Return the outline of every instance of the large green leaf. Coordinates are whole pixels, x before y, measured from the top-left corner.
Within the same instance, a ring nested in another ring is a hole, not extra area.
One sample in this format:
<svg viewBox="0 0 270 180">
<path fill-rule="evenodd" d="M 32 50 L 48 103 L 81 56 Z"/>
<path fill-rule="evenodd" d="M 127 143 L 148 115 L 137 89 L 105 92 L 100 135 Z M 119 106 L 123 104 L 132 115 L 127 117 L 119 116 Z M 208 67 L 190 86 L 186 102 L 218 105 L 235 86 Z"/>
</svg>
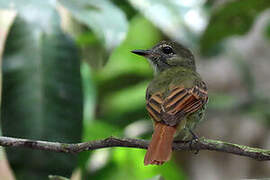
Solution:
<svg viewBox="0 0 270 180">
<path fill-rule="evenodd" d="M 2 120 L 2 130 L 4 135 L 25 138 L 38 139 L 51 141 L 72 142 L 78 142 L 81 138 L 82 112 L 82 95 L 80 71 L 80 63 L 77 50 L 72 40 L 63 34 L 59 26 L 59 17 L 52 8 L 45 17 L 40 16 L 38 20 L 25 18 L 25 16 L 18 16 L 13 25 L 9 34 L 3 58 L 3 95 L 2 112 L 1 116 Z M 43 152 L 35 150 L 11 148 L 7 150 L 8 158 L 15 172 L 18 179 L 36 180 L 37 179 L 47 179 L 49 174 L 56 174 L 68 177 L 76 165 L 76 157 L 71 155 Z"/>
<path fill-rule="evenodd" d="M 200 45 L 201 52 L 204 54 L 208 54 L 212 50 L 217 50 L 217 45 L 223 40 L 228 37 L 235 35 L 242 35 L 248 32 L 251 27 L 253 23 L 255 18 L 264 10 L 270 7 L 270 0 L 243 0 L 241 1 L 235 1 L 229 2 L 215 11 L 211 17 L 209 24 L 201 38 Z"/>
<path fill-rule="evenodd" d="M 119 44 L 124 38 L 126 34 L 128 28 L 128 24 L 124 13 L 117 7 L 108 0 L 90 0 L 92 1 L 86 0 L 59 0 L 60 4 L 67 8 L 72 15 L 75 19 L 89 27 L 102 41 L 107 49 L 110 50 L 115 46 Z"/>
</svg>

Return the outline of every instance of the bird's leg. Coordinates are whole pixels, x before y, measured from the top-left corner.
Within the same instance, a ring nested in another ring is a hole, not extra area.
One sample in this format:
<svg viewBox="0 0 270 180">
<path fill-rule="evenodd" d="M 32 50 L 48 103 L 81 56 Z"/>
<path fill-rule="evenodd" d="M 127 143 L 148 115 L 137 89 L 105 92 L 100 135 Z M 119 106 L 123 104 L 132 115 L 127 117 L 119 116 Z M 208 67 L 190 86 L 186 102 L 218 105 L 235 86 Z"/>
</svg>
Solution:
<svg viewBox="0 0 270 180">
<path fill-rule="evenodd" d="M 192 144 L 196 144 L 199 140 L 198 136 L 190 129 L 188 129 L 192 136 L 192 138 L 189 142 L 190 149 L 192 150 L 193 148 L 192 149 Z M 199 152 L 198 148 L 197 150 L 195 150 L 194 154 L 198 154 Z"/>
</svg>

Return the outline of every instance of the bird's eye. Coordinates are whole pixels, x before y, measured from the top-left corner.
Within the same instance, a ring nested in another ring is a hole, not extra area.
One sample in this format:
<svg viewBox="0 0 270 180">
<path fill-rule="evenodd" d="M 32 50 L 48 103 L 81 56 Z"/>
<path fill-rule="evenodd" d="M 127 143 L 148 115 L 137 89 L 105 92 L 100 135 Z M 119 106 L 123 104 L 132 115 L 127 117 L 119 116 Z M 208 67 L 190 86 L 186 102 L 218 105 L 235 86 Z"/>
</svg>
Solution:
<svg viewBox="0 0 270 180">
<path fill-rule="evenodd" d="M 168 46 L 162 48 L 162 52 L 166 54 L 173 54 L 174 53 L 172 48 Z"/>
</svg>

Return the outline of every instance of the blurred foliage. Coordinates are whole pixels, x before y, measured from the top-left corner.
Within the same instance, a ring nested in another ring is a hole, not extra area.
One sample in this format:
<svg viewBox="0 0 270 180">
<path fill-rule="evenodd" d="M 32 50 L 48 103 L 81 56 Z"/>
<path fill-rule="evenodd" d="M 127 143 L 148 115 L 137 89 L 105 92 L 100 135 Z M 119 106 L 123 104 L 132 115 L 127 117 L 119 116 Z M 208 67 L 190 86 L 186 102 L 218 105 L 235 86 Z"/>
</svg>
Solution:
<svg viewBox="0 0 270 180">
<path fill-rule="evenodd" d="M 201 37 L 200 46 L 201 53 L 205 55 L 209 54 L 212 50 L 217 52 L 220 48 L 219 44 L 220 44 L 222 40 L 233 35 L 242 35 L 248 32 L 253 23 L 255 18 L 264 10 L 270 7 L 270 0 L 256 0 L 258 1 L 250 0 L 243 1 L 235 1 L 229 2 L 223 6 L 217 9 L 210 18 L 209 23 L 205 31 Z"/>
<path fill-rule="evenodd" d="M 0 9 L 16 10 L 18 14 L 7 39 L 3 58 L 3 100 L 1 113 L 3 134 L 8 136 L 66 142 L 73 142 L 86 141 L 104 138 L 111 136 L 130 136 L 130 127 L 138 131 L 134 137 L 143 138 L 150 138 L 151 134 L 148 126 L 151 122 L 148 117 L 145 108 L 145 89 L 152 76 L 152 70 L 145 59 L 134 55 L 130 51 L 136 49 L 147 49 L 163 39 L 170 39 L 195 48 L 200 46 L 200 54 L 211 54 L 222 51 L 221 44 L 225 39 L 234 35 L 242 35 L 248 32 L 256 17 L 270 5 L 268 0 L 261 0 L 229 1 L 212 10 L 215 1 L 193 0 L 187 1 L 169 0 L 110 0 L 57 0 L 47 1 L 25 0 L 0 0 Z M 80 153 L 78 163 L 75 156 L 35 151 L 15 149 L 7 149 L 9 161 L 16 174 L 18 179 L 47 179 L 49 174 L 62 175 L 69 178 L 72 172 L 77 166 L 81 169 L 82 179 L 129 179 L 133 180 L 142 179 L 146 180 L 155 179 L 176 180 L 187 179 L 187 172 L 183 172 L 181 167 L 172 160 L 162 166 L 143 166 L 143 158 L 146 150 L 119 148 L 111 148 L 97 151 Z M 241 57 L 236 57 L 235 65 L 246 87 L 250 100 L 240 103 L 236 95 L 223 92 L 211 92 L 209 108 L 213 110 L 222 110 L 245 107 L 246 111 L 266 119 L 270 117 L 268 112 L 269 102 L 263 98 L 259 99 L 255 92 L 255 80 L 252 75 L 250 66 Z M 268 25 L 265 30 L 265 34 L 270 38 L 270 29 Z M 57 175 L 50 178 L 58 178 Z"/>
<path fill-rule="evenodd" d="M 49 180 L 70 180 L 67 178 L 59 176 L 49 175 Z"/>
<path fill-rule="evenodd" d="M 99 97 L 98 117 L 102 117 L 112 123 L 117 123 L 121 128 L 136 120 L 145 117 L 144 110 L 144 99 L 146 82 L 152 75 L 152 71 L 146 61 L 142 58 L 140 59 L 133 55 L 130 51 L 137 48 L 144 48 L 149 47 L 160 40 L 161 34 L 151 23 L 140 16 L 135 16 L 130 23 L 130 31 L 129 31 L 125 41 L 114 51 L 110 57 L 108 64 L 100 71 L 96 73 L 95 80 L 97 82 Z M 132 106 L 128 105 L 132 103 Z"/>
<path fill-rule="evenodd" d="M 112 2 L 118 6 L 125 14 L 128 20 L 129 18 L 129 20 L 137 13 L 134 7 L 129 4 L 128 0 L 120 0 L 122 1 L 116 0 L 112 0 Z"/>
<path fill-rule="evenodd" d="M 78 50 L 74 42 L 61 31 L 59 24 L 59 18 L 55 10 L 51 9 L 51 11 L 41 23 L 46 23 L 46 27 L 41 25 L 38 21 L 31 21 L 19 15 L 12 26 L 8 37 L 3 57 L 3 78 L 2 111 L 1 115 L 3 135 L 42 140 L 68 142 L 77 142 L 81 139 L 82 127 L 82 93 Z M 47 179 L 48 175 L 55 173 L 67 176 L 71 176 L 71 172 L 76 166 L 76 157 L 65 154 L 58 154 L 26 149 L 6 149 L 8 158 L 15 172 L 18 179 Z"/>
<path fill-rule="evenodd" d="M 266 26 L 265 30 L 265 34 L 269 41 L 270 39 L 270 23 Z"/>
<path fill-rule="evenodd" d="M 88 32 L 82 33 L 80 34 L 77 39 L 77 43 L 78 43 L 81 49 L 82 59 L 90 65 L 93 69 L 98 70 L 102 68 L 107 63 L 109 55 L 109 53 L 106 49 L 100 42 L 96 37 L 93 32 L 92 32 L 86 31 Z"/>
<path fill-rule="evenodd" d="M 105 0 L 90 0 L 92 1 L 86 0 L 58 0 L 62 5 L 69 10 L 75 19 L 84 24 L 88 26 L 95 34 L 99 38 L 103 41 L 106 48 L 110 50 L 120 42 L 124 39 L 128 24 L 127 23 L 125 16 L 122 11 L 121 11 L 109 1 Z"/>
<path fill-rule="evenodd" d="M 164 33 L 170 38 L 176 41 L 192 46 L 194 45 L 194 41 L 196 42 L 198 38 L 197 34 L 204 28 L 206 21 L 206 16 L 203 10 L 203 0 L 191 1 L 187 1 L 171 0 L 170 1 L 164 0 L 139 0 L 141 1 L 133 0 L 129 0 L 129 2 L 154 24 Z M 197 18 L 196 24 L 194 24 L 194 17 Z"/>
<path fill-rule="evenodd" d="M 104 168 L 96 172 L 94 175 L 92 174 L 91 178 L 96 179 L 104 179 L 108 180 L 121 179 L 125 179 L 127 178 L 131 180 L 144 179 L 150 179 L 160 173 L 165 179 L 174 180 L 178 180 L 185 179 L 181 172 L 178 168 L 176 164 L 171 161 L 162 166 L 150 166 L 146 167 L 142 165 L 145 152 L 144 150 L 134 149 L 129 149 L 127 152 L 126 148 L 119 148 L 111 150 L 113 154 L 111 160 Z"/>
<path fill-rule="evenodd" d="M 126 33 L 128 29 L 128 23 L 124 14 L 120 9 L 109 1 L 105 0 L 87 1 L 89 0 L 59 0 L 60 4 L 65 8 L 66 8 L 71 15 L 78 23 L 74 24 L 72 28 L 79 28 L 74 26 L 78 26 L 80 27 L 79 23 L 88 27 L 87 31 L 81 31 L 84 33 L 77 33 L 78 38 L 78 42 L 82 48 L 82 55 L 85 60 L 94 68 L 98 69 L 104 66 L 108 59 L 108 53 L 125 38 Z M 89 27 L 92 30 L 89 33 Z"/>
</svg>

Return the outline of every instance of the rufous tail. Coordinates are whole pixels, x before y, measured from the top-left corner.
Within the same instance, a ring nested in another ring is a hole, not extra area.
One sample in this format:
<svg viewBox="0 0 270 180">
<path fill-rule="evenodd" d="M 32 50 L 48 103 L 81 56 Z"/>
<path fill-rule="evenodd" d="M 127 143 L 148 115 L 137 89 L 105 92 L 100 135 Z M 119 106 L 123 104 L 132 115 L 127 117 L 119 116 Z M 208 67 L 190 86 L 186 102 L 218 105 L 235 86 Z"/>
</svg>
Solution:
<svg viewBox="0 0 270 180">
<path fill-rule="evenodd" d="M 162 123 L 156 123 L 154 128 L 154 132 L 152 136 L 152 139 L 148 147 L 148 149 L 144 159 L 144 165 L 154 164 L 155 165 L 161 165 L 165 162 L 169 160 L 170 160 L 171 155 L 172 151 L 172 145 L 174 137 L 174 135 L 176 131 L 176 127 L 169 126 Z"/>
</svg>

